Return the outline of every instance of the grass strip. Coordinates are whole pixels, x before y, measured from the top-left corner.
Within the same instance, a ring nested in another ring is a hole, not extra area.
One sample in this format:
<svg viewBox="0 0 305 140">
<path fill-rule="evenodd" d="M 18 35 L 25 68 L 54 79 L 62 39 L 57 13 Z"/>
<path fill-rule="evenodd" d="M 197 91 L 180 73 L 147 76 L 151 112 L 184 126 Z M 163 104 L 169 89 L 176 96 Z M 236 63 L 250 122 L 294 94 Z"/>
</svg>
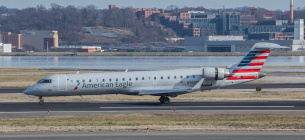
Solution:
<svg viewBox="0 0 305 140">
<path fill-rule="evenodd" d="M 55 116 L 40 118 L 5 119 L 0 119 L 0 132 L 18 132 L 41 131 L 102 131 L 109 130 L 107 131 L 130 130 L 146 130 L 148 122 L 151 130 L 204 130 L 227 131 L 234 131 L 238 130 L 243 131 L 258 131 L 262 130 L 283 131 L 305 131 L 305 114 L 123 114 L 121 115 L 102 115 L 80 116 Z"/>
</svg>

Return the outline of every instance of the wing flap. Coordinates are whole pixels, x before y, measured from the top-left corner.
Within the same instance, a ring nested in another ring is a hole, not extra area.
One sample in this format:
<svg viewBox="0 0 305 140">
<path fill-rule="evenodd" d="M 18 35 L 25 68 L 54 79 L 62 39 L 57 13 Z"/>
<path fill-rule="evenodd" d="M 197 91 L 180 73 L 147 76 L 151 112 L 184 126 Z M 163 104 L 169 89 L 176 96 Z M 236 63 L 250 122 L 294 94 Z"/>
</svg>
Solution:
<svg viewBox="0 0 305 140">
<path fill-rule="evenodd" d="M 138 95 L 160 95 L 165 94 L 169 95 L 174 94 L 183 94 L 188 93 L 188 90 L 186 89 L 172 89 L 168 90 L 143 90 L 138 93 Z"/>
</svg>

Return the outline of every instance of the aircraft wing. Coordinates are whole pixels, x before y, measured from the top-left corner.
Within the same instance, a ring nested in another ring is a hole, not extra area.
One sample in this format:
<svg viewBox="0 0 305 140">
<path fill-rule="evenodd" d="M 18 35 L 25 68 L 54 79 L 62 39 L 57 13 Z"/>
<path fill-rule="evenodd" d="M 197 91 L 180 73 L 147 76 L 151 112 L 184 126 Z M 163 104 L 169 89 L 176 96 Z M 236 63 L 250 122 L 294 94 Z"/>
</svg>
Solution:
<svg viewBox="0 0 305 140">
<path fill-rule="evenodd" d="M 188 93 L 190 89 L 171 89 L 169 90 L 143 90 L 138 93 L 138 95 L 151 95 L 160 96 L 162 95 L 171 96 L 175 95 Z"/>
<path fill-rule="evenodd" d="M 203 77 L 194 87 L 186 89 L 187 88 L 183 89 L 177 89 L 161 90 L 142 90 L 137 94 L 141 96 L 142 95 L 149 95 L 162 96 L 160 95 L 170 96 L 174 97 L 180 95 L 178 94 L 183 94 L 187 93 L 192 92 L 195 90 L 200 89 L 200 87 L 204 79 Z"/>
</svg>

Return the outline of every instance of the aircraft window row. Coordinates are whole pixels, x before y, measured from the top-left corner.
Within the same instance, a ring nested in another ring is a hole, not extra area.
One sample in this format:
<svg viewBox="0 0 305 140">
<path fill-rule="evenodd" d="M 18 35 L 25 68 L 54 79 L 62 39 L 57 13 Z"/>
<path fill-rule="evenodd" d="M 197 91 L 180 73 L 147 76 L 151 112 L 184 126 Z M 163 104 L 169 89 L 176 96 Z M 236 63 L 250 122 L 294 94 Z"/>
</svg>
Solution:
<svg viewBox="0 0 305 140">
<path fill-rule="evenodd" d="M 38 83 L 52 83 L 52 80 L 50 79 L 41 79 L 43 80 L 39 80 Z"/>
<path fill-rule="evenodd" d="M 42 80 L 46 80 L 48 81 L 44 81 L 40 80 L 39 83 L 43 82 L 50 82 L 51 84 L 51 80 L 49 81 L 47 80 L 49 79 L 44 79 Z M 160 76 L 160 78 L 162 81 L 164 77 L 162 76 Z M 137 81 L 140 79 L 137 77 L 134 79 Z M 157 80 L 157 78 L 158 77 L 154 76 L 154 80 Z M 196 76 L 194 75 L 192 75 L 192 78 L 196 78 Z M 100 81 L 104 82 L 107 80 L 103 79 Z M 174 79 L 177 79 L 177 76 L 173 76 Z M 124 81 L 127 79 L 123 78 L 122 77 L 122 81 Z M 171 76 L 168 76 L 167 79 L 170 79 Z M 183 79 L 183 76 L 180 76 L 180 79 Z M 145 77 L 142 77 L 142 80 L 145 80 Z M 129 81 L 132 81 L 132 78 L 129 78 Z M 190 78 L 190 76 L 186 76 L 186 78 Z M 113 80 L 110 78 L 109 81 L 110 82 Z M 116 81 L 119 81 L 118 77 L 117 79 L 116 77 Z M 89 82 L 92 82 L 91 78 L 90 80 L 89 78 Z M 77 83 L 79 83 L 79 80 L 76 80 Z M 82 81 L 83 82 L 85 82 L 84 78 Z M 98 79 L 96 79 L 96 82 L 98 82 Z M 71 80 L 71 83 L 73 83 L 73 80 Z M 149 79 L 151 78 L 149 77 L 148 77 Z"/>
</svg>

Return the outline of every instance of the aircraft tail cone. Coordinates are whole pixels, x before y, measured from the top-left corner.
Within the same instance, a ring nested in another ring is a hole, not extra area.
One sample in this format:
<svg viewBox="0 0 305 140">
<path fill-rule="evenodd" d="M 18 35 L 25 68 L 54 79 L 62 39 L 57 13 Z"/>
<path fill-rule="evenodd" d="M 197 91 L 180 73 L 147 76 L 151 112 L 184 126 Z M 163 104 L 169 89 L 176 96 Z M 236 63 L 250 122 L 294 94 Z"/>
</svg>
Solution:
<svg viewBox="0 0 305 140">
<path fill-rule="evenodd" d="M 258 79 L 262 78 L 266 76 L 266 73 L 259 72 Z"/>
</svg>

